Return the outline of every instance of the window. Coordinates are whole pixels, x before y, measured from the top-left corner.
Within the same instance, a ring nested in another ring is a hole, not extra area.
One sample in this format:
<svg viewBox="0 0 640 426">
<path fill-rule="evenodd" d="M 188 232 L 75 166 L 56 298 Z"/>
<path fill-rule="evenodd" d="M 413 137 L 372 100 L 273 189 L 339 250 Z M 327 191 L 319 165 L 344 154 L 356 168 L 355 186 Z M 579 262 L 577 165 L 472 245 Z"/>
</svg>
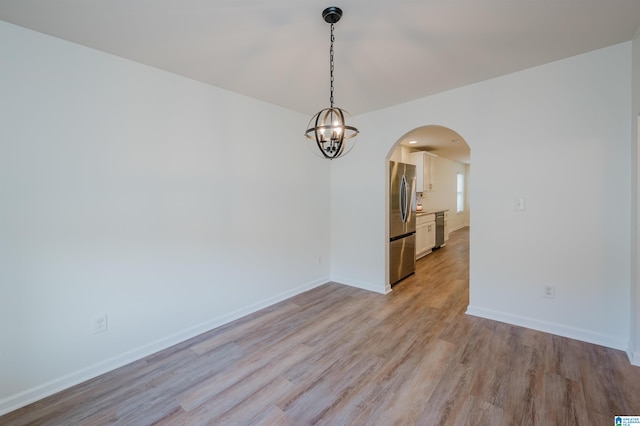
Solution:
<svg viewBox="0 0 640 426">
<path fill-rule="evenodd" d="M 457 213 L 460 213 L 464 211 L 464 174 L 460 173 L 457 173 L 457 208 Z"/>
</svg>

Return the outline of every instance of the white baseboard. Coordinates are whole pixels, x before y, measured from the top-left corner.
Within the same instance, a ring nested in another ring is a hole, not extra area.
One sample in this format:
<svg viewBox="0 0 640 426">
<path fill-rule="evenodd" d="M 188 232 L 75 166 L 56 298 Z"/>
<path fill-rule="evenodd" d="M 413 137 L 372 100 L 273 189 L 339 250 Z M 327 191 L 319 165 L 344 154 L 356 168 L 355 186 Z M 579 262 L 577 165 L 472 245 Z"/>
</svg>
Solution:
<svg viewBox="0 0 640 426">
<path fill-rule="evenodd" d="M 366 290 L 382 294 L 387 294 L 390 290 L 390 286 L 386 286 L 376 285 L 355 280 L 345 278 L 337 277 L 332 277 L 331 281 L 341 284 Z"/>
<path fill-rule="evenodd" d="M 625 351 L 628 349 L 628 340 L 617 338 L 587 330 L 568 326 L 561 324 L 538 320 L 539 319 L 525 317 L 469 305 L 467 309 L 466 314 L 524 327 L 582 341 Z"/>
<path fill-rule="evenodd" d="M 454 232 L 463 228 L 467 227 L 469 225 L 464 225 L 465 224 L 455 227 L 449 229 L 449 233 Z"/>
<path fill-rule="evenodd" d="M 226 314 L 211 319 L 207 321 L 166 337 L 160 339 L 67 375 L 0 400 L 0 416 L 86 381 L 172 346 L 245 316 L 301 293 L 329 282 L 329 278 L 325 277 L 305 284 Z"/>
<path fill-rule="evenodd" d="M 635 366 L 639 366 L 640 368 L 640 352 L 635 352 L 631 350 L 627 350 L 627 353 L 630 363 Z"/>
</svg>

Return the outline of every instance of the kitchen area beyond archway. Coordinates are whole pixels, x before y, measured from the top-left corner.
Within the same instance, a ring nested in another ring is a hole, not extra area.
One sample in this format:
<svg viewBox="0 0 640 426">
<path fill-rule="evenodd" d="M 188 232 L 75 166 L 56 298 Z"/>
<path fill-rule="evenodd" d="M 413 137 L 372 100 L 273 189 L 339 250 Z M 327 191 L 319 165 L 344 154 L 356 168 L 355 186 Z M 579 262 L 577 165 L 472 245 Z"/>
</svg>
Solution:
<svg viewBox="0 0 640 426">
<path fill-rule="evenodd" d="M 437 125 L 426 125 L 409 131 L 398 140 L 388 155 L 389 187 L 387 203 L 389 218 L 388 250 L 389 268 L 388 285 L 392 287 L 416 272 L 416 263 L 433 252 L 445 247 L 450 233 L 468 227 L 470 216 L 469 193 L 470 159 L 470 148 L 464 138 L 452 129 Z"/>
</svg>

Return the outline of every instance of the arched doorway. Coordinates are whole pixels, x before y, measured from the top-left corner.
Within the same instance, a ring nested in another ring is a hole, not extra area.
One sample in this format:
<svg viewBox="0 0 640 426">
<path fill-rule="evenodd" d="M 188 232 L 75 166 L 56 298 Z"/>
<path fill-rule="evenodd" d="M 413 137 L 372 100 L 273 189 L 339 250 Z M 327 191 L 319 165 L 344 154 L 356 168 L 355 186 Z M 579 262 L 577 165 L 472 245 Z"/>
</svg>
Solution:
<svg viewBox="0 0 640 426">
<path fill-rule="evenodd" d="M 423 156 L 421 152 L 427 152 L 430 160 L 429 172 L 419 179 L 426 181 L 429 174 L 429 186 L 424 181 L 419 183 L 413 198 L 412 209 L 414 215 L 418 215 L 416 242 L 418 258 L 427 255 L 435 245 L 429 242 L 435 231 L 426 229 L 431 228 L 431 223 L 421 223 L 428 212 L 439 211 L 446 211 L 445 234 L 469 226 L 470 220 L 469 189 L 471 156 L 469 146 L 464 138 L 454 130 L 440 125 L 426 125 L 414 129 L 404 134 L 394 145 L 389 152 L 386 159 L 388 177 L 391 172 L 390 164 L 397 163 L 416 164 L 415 158 Z M 396 274 L 389 273 L 398 267 L 392 264 L 398 260 L 391 252 L 391 242 L 387 246 L 387 291 L 398 282 L 392 282 L 396 278 Z M 390 220 L 391 214 L 390 191 L 387 191 L 386 205 Z M 387 235 L 387 242 L 391 239 L 392 235 Z M 424 171 L 420 164 L 419 169 Z"/>
</svg>

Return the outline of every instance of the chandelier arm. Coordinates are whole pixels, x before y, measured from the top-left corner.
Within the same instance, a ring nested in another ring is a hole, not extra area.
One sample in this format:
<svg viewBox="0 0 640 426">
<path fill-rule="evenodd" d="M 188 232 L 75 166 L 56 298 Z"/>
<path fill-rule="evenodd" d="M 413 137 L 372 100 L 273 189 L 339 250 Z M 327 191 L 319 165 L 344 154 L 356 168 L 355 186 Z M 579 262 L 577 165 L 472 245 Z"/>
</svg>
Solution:
<svg viewBox="0 0 640 426">
<path fill-rule="evenodd" d="M 318 133 L 321 126 L 319 126 L 319 121 L 321 117 L 321 113 L 318 113 L 316 116 L 314 128 L 314 138 L 319 149 L 325 157 L 326 158 L 330 158 L 326 153 L 324 147 L 324 143 L 327 143 L 326 142 L 323 138 L 319 137 Z"/>
</svg>

